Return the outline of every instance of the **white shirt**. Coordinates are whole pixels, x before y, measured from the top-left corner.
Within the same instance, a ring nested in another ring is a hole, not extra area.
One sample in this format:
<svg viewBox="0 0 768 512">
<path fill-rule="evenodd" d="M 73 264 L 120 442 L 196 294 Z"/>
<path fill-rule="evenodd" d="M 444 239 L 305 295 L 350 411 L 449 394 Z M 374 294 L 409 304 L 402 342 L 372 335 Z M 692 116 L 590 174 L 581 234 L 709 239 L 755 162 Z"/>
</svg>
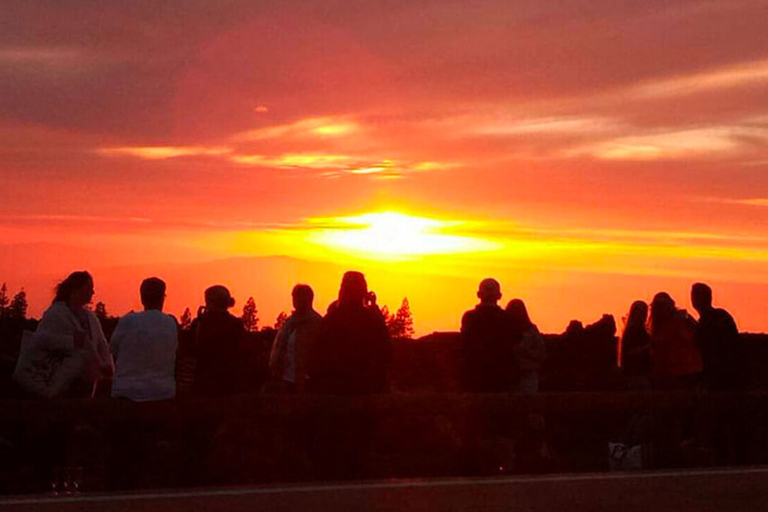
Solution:
<svg viewBox="0 0 768 512">
<path fill-rule="evenodd" d="M 176 322 L 172 317 L 157 310 L 150 310 L 137 313 L 132 312 L 124 316 L 119 322 L 111 338 L 111 351 L 114 356 L 116 367 L 112 390 L 112 397 L 124 397 L 136 401 L 146 401 L 168 399 L 174 397 L 176 392 L 175 373 L 175 361 L 178 342 Z"/>
</svg>

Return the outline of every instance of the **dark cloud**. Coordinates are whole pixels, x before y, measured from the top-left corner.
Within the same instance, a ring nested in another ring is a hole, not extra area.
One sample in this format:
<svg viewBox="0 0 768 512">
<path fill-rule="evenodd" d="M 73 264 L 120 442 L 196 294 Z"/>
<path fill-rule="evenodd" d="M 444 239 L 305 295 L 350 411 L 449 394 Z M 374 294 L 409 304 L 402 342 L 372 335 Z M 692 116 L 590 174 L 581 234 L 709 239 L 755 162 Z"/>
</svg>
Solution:
<svg viewBox="0 0 768 512">
<path fill-rule="evenodd" d="M 325 5 L 314 2 L 208 2 L 3 2 L 3 19 L 0 29 L 0 109 L 2 117 L 84 131 L 117 133 L 132 140 L 208 139 L 250 127 L 311 116 L 404 108 L 414 111 L 443 112 L 447 104 L 470 106 L 490 102 L 527 102 L 589 96 L 642 81 L 695 72 L 768 57 L 768 43 L 763 35 L 768 8 L 764 2 L 702 1 L 682 3 L 579 0 L 557 5 L 535 1 L 424 2 L 389 1 L 371 4 L 346 1 Z M 254 120 L 253 107 L 264 104 L 270 113 Z M 681 107 L 677 115 L 696 110 Z M 56 55 L 67 55 L 56 66 Z"/>
</svg>

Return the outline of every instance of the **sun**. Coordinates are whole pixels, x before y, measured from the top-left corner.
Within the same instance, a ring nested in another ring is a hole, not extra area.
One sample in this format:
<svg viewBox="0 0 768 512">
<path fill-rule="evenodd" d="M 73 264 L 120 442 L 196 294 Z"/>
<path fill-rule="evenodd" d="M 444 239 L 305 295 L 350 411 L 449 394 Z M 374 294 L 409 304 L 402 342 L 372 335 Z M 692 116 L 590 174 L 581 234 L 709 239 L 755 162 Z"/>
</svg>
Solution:
<svg viewBox="0 0 768 512">
<path fill-rule="evenodd" d="M 460 221 L 439 220 L 390 211 L 385 211 L 342 217 L 314 219 L 309 220 L 317 227 L 310 232 L 310 241 L 332 250 L 370 259 L 390 260 L 428 255 L 468 253 L 496 249 L 496 243 L 466 235 L 449 232 L 468 223 Z"/>
</svg>

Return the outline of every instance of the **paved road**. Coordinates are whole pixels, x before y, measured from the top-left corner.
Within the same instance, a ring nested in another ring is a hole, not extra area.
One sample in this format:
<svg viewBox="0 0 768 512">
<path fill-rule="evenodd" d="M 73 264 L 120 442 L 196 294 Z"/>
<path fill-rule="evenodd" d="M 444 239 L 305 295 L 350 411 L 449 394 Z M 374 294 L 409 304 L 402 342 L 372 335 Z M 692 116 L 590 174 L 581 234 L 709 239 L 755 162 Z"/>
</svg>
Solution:
<svg viewBox="0 0 768 512">
<path fill-rule="evenodd" d="M 157 492 L 126 494 L 85 495 L 74 497 L 29 497 L 0 500 L 0 507 L 5 510 L 66 512 L 71 511 L 95 511 L 136 512 L 153 511 L 172 512 L 181 511 L 238 512 L 266 510 L 271 512 L 294 511 L 320 512 L 355 511 L 400 512 L 423 511 L 503 511 L 572 512 L 609 510 L 613 512 L 724 511 L 768 511 L 768 468 L 751 468 L 739 470 L 573 475 L 507 478 L 393 481 L 368 483 Z"/>
</svg>

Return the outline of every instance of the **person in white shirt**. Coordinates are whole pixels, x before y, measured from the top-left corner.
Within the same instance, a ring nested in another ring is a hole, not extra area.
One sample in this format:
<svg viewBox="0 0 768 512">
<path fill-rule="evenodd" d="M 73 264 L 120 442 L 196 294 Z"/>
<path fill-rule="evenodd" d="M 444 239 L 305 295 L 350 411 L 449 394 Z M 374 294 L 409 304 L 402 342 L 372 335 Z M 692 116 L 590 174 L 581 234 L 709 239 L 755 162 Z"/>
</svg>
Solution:
<svg viewBox="0 0 768 512">
<path fill-rule="evenodd" d="M 143 280 L 140 291 L 144 311 L 127 313 L 119 322 L 111 338 L 111 351 L 114 357 L 116 367 L 112 390 L 112 397 L 128 398 L 134 401 L 153 401 L 173 398 L 176 394 L 175 371 L 176 352 L 178 343 L 177 322 L 173 317 L 162 312 L 165 300 L 166 284 L 159 278 L 154 277 Z"/>
</svg>

